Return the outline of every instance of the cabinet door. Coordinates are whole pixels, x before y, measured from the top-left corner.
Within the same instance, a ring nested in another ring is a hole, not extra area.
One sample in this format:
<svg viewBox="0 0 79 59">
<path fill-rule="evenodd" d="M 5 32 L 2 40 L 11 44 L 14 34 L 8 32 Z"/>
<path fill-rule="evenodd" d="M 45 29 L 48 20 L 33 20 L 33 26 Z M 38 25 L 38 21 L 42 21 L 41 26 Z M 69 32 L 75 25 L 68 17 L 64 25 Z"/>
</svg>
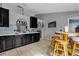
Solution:
<svg viewBox="0 0 79 59">
<path fill-rule="evenodd" d="M 30 28 L 37 28 L 37 18 L 35 17 L 30 17 Z"/>
<path fill-rule="evenodd" d="M 9 10 L 4 8 L 1 8 L 0 6 L 0 27 L 9 27 Z"/>
<path fill-rule="evenodd" d="M 33 42 L 32 38 L 32 34 L 28 34 L 27 36 L 27 40 L 28 44 Z"/>
<path fill-rule="evenodd" d="M 35 33 L 37 34 L 33 34 L 32 37 L 33 42 L 36 42 L 40 40 L 40 33 Z"/>
<path fill-rule="evenodd" d="M 4 51 L 5 49 L 5 40 L 1 38 L 3 37 L 0 37 L 0 38 L 0 52 Z"/>
<path fill-rule="evenodd" d="M 22 39 L 21 37 L 22 41 L 22 45 L 24 45 L 28 44 L 28 37 L 29 39 L 28 35 L 22 35 Z"/>
<path fill-rule="evenodd" d="M 27 34 L 23 36 L 24 40 L 23 38 L 23 43 L 24 45 L 32 43 L 32 35 L 31 34 Z"/>
<path fill-rule="evenodd" d="M 0 27 L 3 26 L 2 14 L 2 8 L 0 8 Z"/>
<path fill-rule="evenodd" d="M 2 15 L 3 27 L 9 27 L 9 10 L 7 9 L 2 9 Z"/>
<path fill-rule="evenodd" d="M 6 36 L 5 39 L 5 50 L 13 48 L 13 40 L 12 36 Z"/>
<path fill-rule="evenodd" d="M 15 47 L 18 47 L 22 45 L 22 41 L 21 38 L 22 36 L 21 35 L 17 35 L 16 37 L 15 35 Z"/>
</svg>

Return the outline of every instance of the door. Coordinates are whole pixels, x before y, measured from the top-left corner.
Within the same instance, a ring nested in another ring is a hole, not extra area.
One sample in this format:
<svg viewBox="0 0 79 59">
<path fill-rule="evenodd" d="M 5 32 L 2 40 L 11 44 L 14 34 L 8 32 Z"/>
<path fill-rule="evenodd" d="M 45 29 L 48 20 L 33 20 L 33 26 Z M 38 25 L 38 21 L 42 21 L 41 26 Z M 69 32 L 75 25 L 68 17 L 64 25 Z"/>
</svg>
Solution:
<svg viewBox="0 0 79 59">
<path fill-rule="evenodd" d="M 5 41 L 1 36 L 0 38 L 0 52 L 4 51 L 5 49 Z"/>
<path fill-rule="evenodd" d="M 2 15 L 2 8 L 0 8 L 0 26 L 3 26 L 3 22 Z"/>
<path fill-rule="evenodd" d="M 25 34 L 23 37 L 22 42 L 23 40 L 23 45 L 29 44 L 32 43 L 32 35 L 30 34 Z"/>
<path fill-rule="evenodd" d="M 13 48 L 13 40 L 14 40 L 12 36 L 6 36 L 4 37 L 5 41 L 5 50 L 7 50 Z"/>
<path fill-rule="evenodd" d="M 15 47 L 20 47 L 22 44 L 22 40 L 21 39 L 22 35 L 16 35 L 15 38 Z"/>
<path fill-rule="evenodd" d="M 22 41 L 22 45 L 24 45 L 28 44 L 28 39 L 29 39 L 28 35 L 22 35 L 22 39 L 21 37 Z"/>
<path fill-rule="evenodd" d="M 33 42 L 36 42 L 40 40 L 40 33 L 35 33 L 37 34 L 33 34 L 32 37 Z"/>
<path fill-rule="evenodd" d="M 35 17 L 30 17 L 30 28 L 37 28 L 37 18 Z"/>
<path fill-rule="evenodd" d="M 32 34 L 28 34 L 27 36 L 28 44 L 32 43 L 33 42 L 32 38 Z"/>
<path fill-rule="evenodd" d="M 3 9 L 2 7 L 2 15 L 3 27 L 9 27 L 9 10 L 7 9 Z"/>
</svg>

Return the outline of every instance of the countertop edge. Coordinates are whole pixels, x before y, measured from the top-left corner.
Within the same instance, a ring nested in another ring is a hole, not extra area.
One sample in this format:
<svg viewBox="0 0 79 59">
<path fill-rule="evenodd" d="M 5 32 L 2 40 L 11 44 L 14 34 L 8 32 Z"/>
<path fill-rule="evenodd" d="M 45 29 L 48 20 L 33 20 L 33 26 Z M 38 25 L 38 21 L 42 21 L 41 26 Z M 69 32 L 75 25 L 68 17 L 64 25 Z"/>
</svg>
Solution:
<svg viewBox="0 0 79 59">
<path fill-rule="evenodd" d="M 0 36 L 6 36 L 15 35 L 19 35 L 30 34 L 41 33 L 39 32 L 29 32 L 25 33 L 12 33 L 0 34 Z"/>
</svg>

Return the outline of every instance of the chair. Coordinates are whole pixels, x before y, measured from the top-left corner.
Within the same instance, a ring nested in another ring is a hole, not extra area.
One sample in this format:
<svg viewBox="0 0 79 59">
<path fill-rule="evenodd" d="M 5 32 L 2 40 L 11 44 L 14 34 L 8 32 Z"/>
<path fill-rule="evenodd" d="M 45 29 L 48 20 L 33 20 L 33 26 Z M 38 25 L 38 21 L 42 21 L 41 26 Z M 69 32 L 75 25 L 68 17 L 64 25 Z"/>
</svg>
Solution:
<svg viewBox="0 0 79 59">
<path fill-rule="evenodd" d="M 73 41 L 72 50 L 72 56 L 76 56 L 75 55 L 76 48 L 77 49 L 79 50 L 79 48 L 77 48 L 77 46 L 78 44 L 79 46 L 79 37 L 72 37 Z"/>
<path fill-rule="evenodd" d="M 61 51 L 64 56 L 67 56 L 68 54 L 68 42 L 64 40 L 60 39 L 55 39 L 54 51 L 53 55 L 57 55 L 59 50 L 60 51 Z"/>
<path fill-rule="evenodd" d="M 53 47 L 55 45 L 55 41 L 56 39 L 60 39 L 60 37 L 58 36 L 54 36 L 53 38 L 52 36 L 50 47 Z"/>
<path fill-rule="evenodd" d="M 50 42 L 50 46 L 48 48 L 53 50 L 55 45 L 55 39 L 60 39 L 60 37 L 58 36 L 53 36 Z M 50 55 L 53 55 L 53 51 L 52 54 Z"/>
<path fill-rule="evenodd" d="M 55 40 L 56 43 L 55 43 L 55 46 L 54 46 L 54 55 L 56 55 L 56 53 L 58 53 L 58 51 L 61 51 L 63 55 L 67 56 L 67 55 L 69 55 L 71 51 L 71 47 L 69 47 L 68 34 L 64 32 L 55 32 L 55 34 L 60 35 L 60 36 L 63 36 L 62 39 Z M 56 50 L 57 52 L 55 52 Z M 63 39 L 63 40 L 62 40 Z"/>
</svg>

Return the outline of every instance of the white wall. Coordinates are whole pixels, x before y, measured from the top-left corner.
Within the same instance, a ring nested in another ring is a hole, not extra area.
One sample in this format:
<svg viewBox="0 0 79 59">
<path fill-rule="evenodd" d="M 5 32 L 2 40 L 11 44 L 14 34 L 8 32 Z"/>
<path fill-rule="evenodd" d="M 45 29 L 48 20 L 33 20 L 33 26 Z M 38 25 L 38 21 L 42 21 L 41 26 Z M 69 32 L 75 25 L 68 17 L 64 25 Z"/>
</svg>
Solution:
<svg viewBox="0 0 79 59">
<path fill-rule="evenodd" d="M 68 18 L 75 17 L 75 16 L 79 16 L 79 11 L 75 11 L 77 12 L 66 12 L 56 13 L 42 14 L 37 14 L 36 16 L 41 19 L 42 19 L 44 23 L 44 27 L 42 33 L 43 31 L 43 37 L 47 39 L 50 39 L 50 37 L 55 35 L 54 32 L 56 31 L 60 31 L 61 28 L 64 32 L 64 27 L 68 25 Z M 55 28 L 48 28 L 48 23 L 52 21 L 56 21 L 56 23 L 57 27 Z"/>
<path fill-rule="evenodd" d="M 9 20 L 10 18 L 9 22 L 11 23 L 8 24 L 16 24 L 16 21 L 20 18 L 24 18 L 29 25 L 30 16 L 21 15 L 16 13 L 9 12 L 10 16 L 9 14 Z"/>
</svg>

